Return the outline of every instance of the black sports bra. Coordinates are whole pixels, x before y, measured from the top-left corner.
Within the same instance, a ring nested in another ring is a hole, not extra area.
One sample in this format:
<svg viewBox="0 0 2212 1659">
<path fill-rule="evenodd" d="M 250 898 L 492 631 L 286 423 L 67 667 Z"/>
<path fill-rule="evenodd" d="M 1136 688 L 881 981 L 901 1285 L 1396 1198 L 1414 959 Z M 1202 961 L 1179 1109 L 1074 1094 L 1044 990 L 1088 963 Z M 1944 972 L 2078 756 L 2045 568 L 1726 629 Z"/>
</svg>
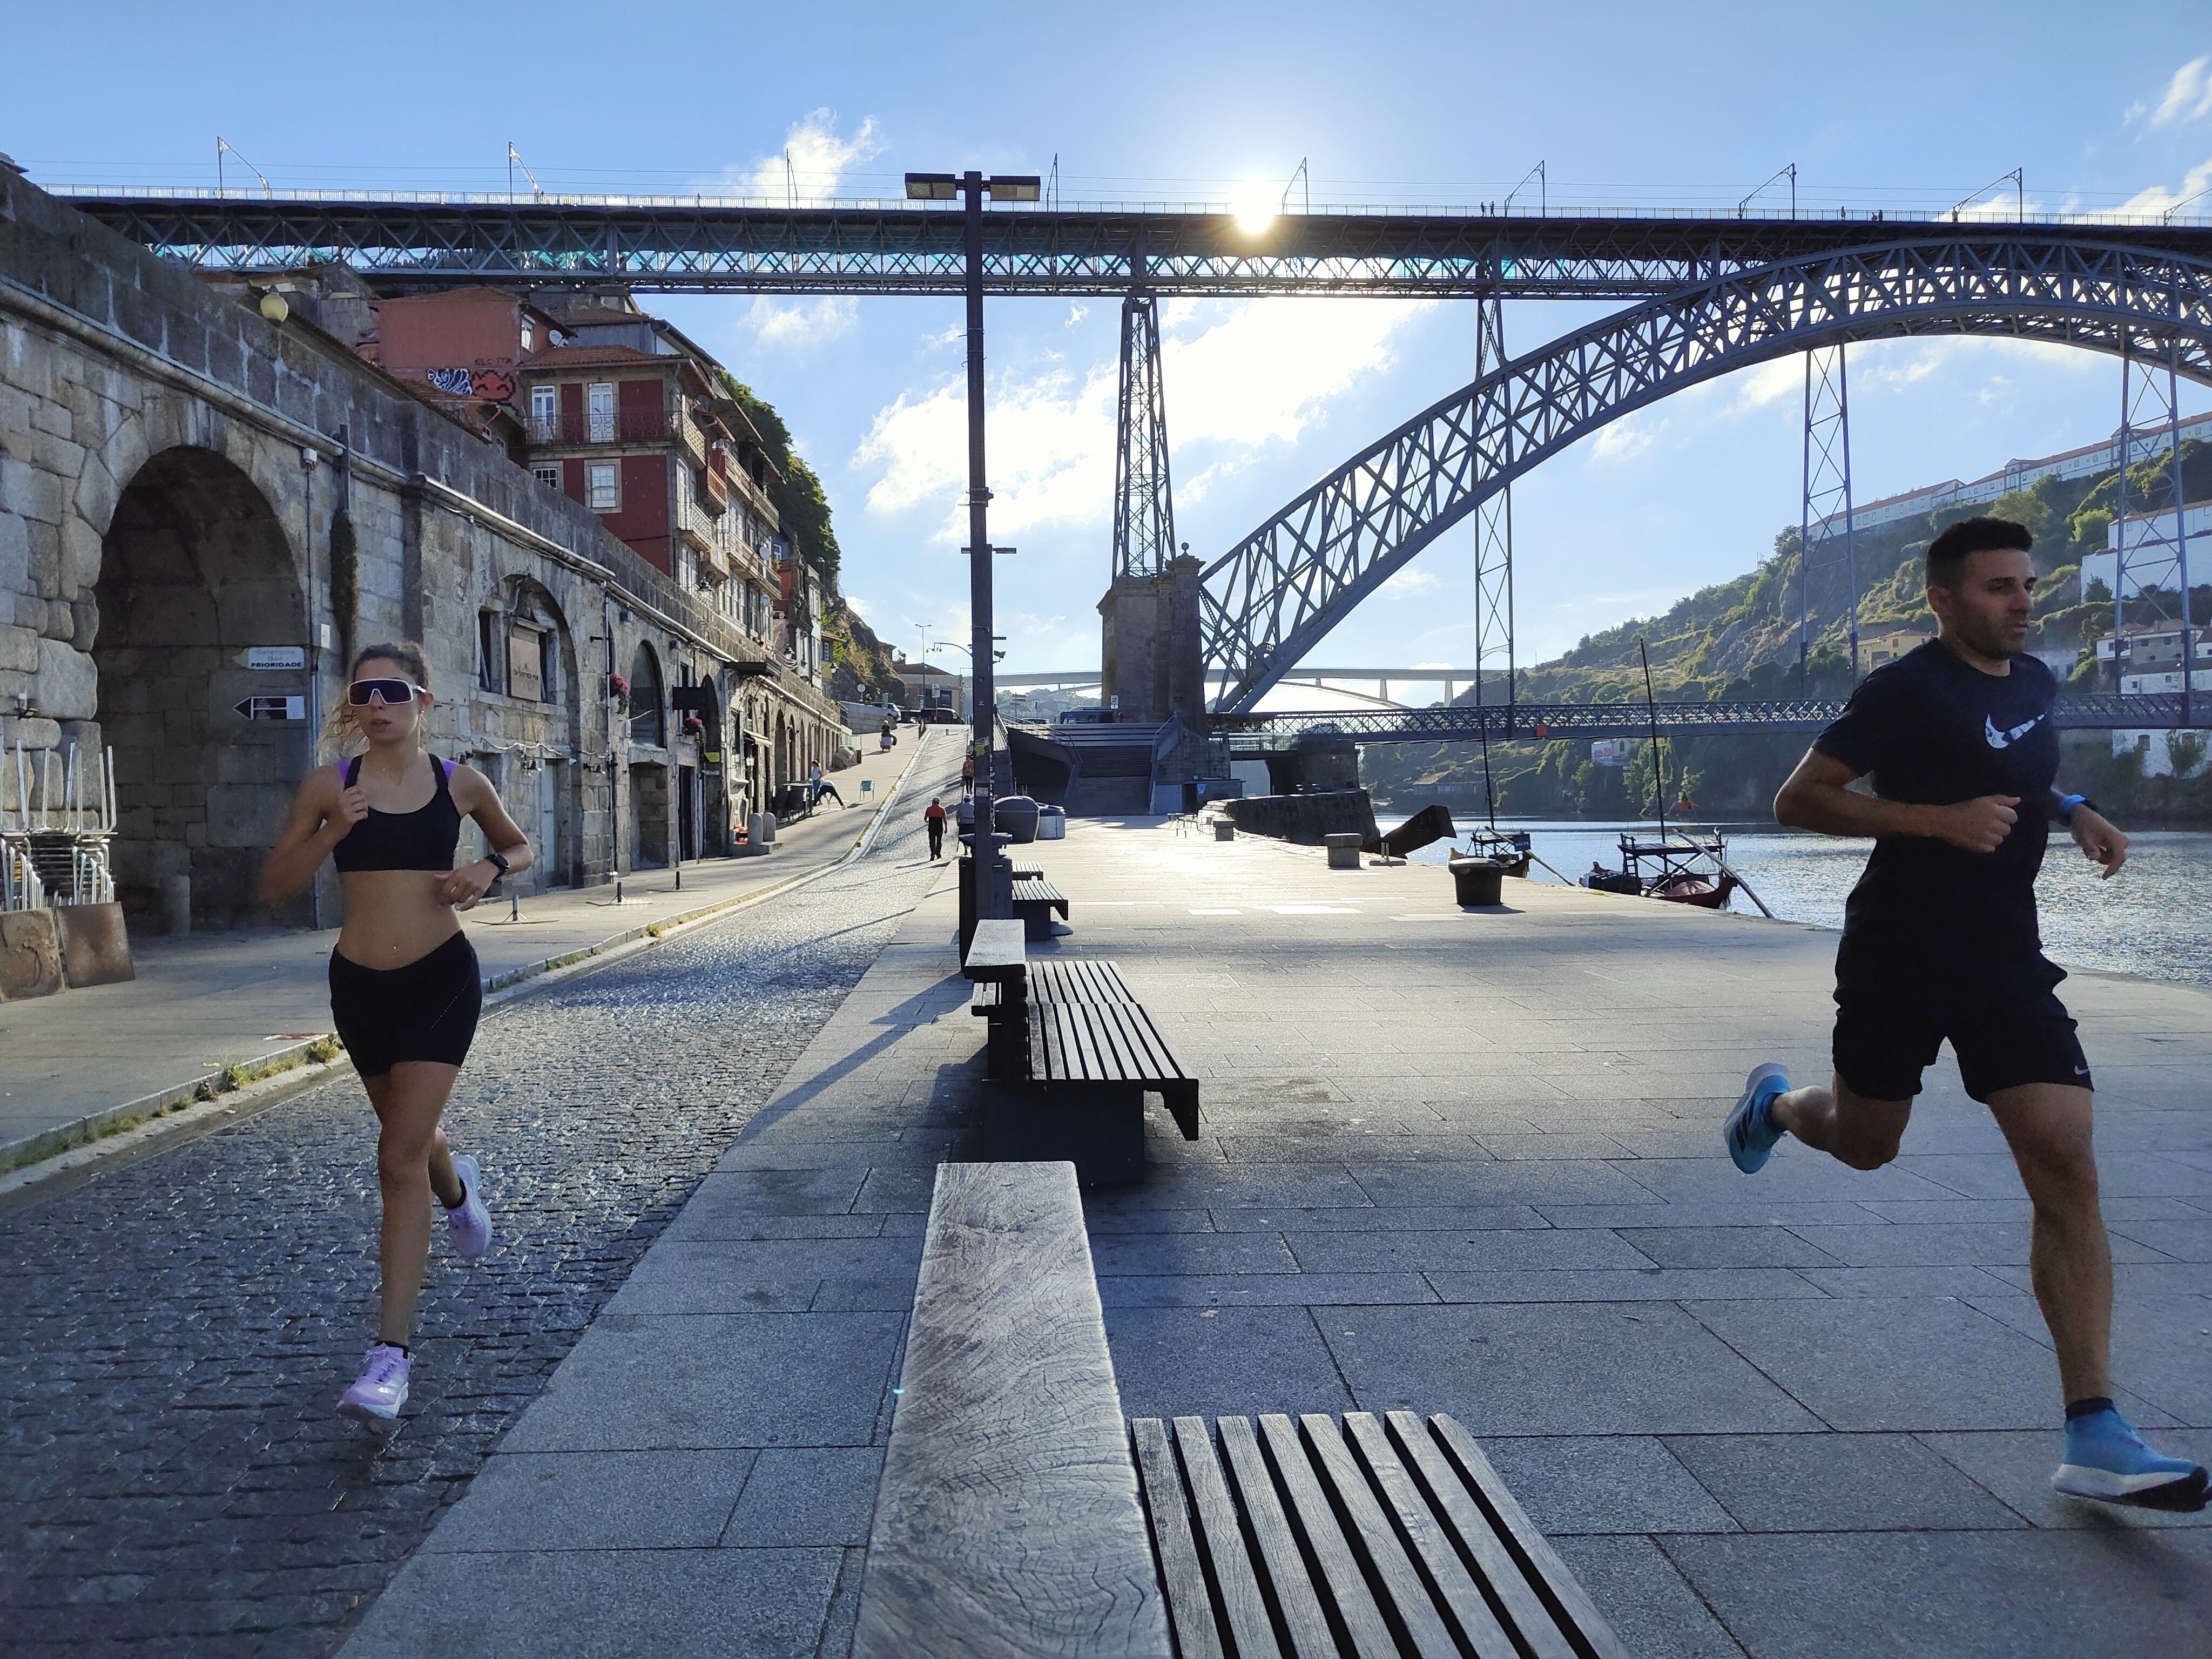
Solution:
<svg viewBox="0 0 2212 1659">
<path fill-rule="evenodd" d="M 445 872 L 453 870 L 462 817 L 450 792 L 450 764 L 432 756 L 435 789 L 431 800 L 413 812 L 387 813 L 373 808 L 333 848 L 333 861 L 340 872 L 398 870 Z M 350 758 L 343 776 L 345 788 L 356 787 L 362 757 Z"/>
</svg>

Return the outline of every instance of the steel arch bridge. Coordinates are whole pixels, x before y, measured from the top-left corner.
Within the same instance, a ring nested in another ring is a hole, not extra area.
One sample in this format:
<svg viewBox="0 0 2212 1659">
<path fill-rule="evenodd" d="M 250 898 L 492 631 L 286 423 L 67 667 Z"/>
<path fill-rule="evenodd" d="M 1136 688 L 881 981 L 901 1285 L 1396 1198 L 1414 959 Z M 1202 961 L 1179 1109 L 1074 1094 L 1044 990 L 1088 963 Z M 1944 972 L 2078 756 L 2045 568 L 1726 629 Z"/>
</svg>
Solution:
<svg viewBox="0 0 2212 1659">
<path fill-rule="evenodd" d="M 1717 276 L 1621 312 L 1504 364 L 1405 422 L 1296 498 L 1204 570 L 1202 629 L 1206 672 L 1226 684 L 1215 711 L 1243 714 L 1360 602 L 1434 540 L 1533 467 L 1605 426 L 1674 393 L 1743 368 L 1826 344 L 1929 335 L 2000 336 L 2046 340 L 2155 361 L 2196 381 L 2212 383 L 2212 261 L 2150 246 L 2055 237 L 2009 227 L 1927 234 L 1807 255 Z"/>
</svg>

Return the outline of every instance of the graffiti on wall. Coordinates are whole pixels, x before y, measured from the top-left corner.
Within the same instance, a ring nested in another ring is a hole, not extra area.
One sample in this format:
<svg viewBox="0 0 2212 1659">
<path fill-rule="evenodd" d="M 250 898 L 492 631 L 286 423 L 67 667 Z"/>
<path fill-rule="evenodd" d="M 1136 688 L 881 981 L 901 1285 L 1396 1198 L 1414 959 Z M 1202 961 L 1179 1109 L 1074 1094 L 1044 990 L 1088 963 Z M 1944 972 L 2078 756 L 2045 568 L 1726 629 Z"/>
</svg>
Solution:
<svg viewBox="0 0 2212 1659">
<path fill-rule="evenodd" d="M 512 372 L 498 369 L 452 368 L 428 369 L 425 376 L 434 388 L 449 396 L 469 397 L 492 403 L 512 404 L 517 387 Z"/>
</svg>

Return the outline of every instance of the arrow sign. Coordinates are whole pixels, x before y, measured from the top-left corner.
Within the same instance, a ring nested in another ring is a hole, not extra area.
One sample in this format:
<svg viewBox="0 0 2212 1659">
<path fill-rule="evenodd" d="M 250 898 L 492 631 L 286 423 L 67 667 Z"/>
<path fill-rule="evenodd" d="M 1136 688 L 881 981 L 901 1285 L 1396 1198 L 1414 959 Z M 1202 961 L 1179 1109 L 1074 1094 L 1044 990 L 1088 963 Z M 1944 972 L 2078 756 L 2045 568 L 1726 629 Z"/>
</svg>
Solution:
<svg viewBox="0 0 2212 1659">
<path fill-rule="evenodd" d="M 233 706 L 238 714 L 249 720 L 302 721 L 307 718 L 305 696 L 254 696 L 241 699 Z"/>
<path fill-rule="evenodd" d="M 246 647 L 235 654 L 234 659 L 240 666 L 251 670 L 299 670 L 306 667 L 306 648 L 300 646 L 259 646 Z"/>
</svg>

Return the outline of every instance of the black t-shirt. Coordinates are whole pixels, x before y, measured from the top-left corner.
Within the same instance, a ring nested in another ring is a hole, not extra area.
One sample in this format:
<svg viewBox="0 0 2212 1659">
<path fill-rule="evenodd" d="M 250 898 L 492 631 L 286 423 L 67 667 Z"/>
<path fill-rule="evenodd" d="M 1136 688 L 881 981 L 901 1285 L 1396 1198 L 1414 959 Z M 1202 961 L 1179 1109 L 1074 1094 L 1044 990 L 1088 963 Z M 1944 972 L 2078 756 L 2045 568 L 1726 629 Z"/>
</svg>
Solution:
<svg viewBox="0 0 2212 1659">
<path fill-rule="evenodd" d="M 1868 676 L 1851 696 L 1844 714 L 1821 733 L 1813 746 L 1866 775 L 1880 798 L 1904 803 L 1946 805 L 1990 795 L 2018 796 L 2017 822 L 1995 852 L 1978 855 L 1931 836 L 1881 836 L 1847 904 L 1843 956 L 1907 977 L 1966 965 L 1997 973 L 2040 959 L 2033 884 L 2046 848 L 2049 793 L 2057 771 L 2059 744 L 2051 716 L 2057 684 L 2050 668 L 2034 658 L 2014 656 L 2008 676 L 1984 674 L 1938 641 L 1930 641 Z"/>
</svg>

